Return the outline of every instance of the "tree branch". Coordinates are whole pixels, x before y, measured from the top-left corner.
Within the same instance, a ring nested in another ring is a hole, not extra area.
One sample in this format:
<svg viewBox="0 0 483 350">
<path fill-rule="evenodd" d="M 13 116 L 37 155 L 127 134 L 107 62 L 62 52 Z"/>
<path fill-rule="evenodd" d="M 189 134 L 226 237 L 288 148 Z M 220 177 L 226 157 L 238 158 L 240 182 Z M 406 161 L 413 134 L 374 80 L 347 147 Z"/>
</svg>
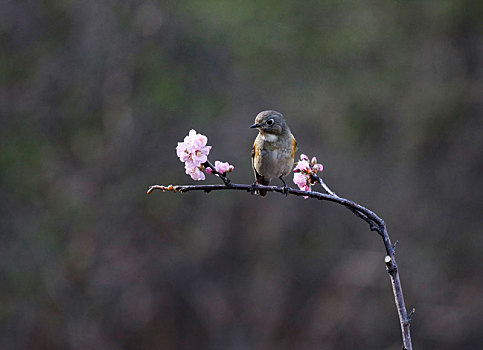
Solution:
<svg viewBox="0 0 483 350">
<path fill-rule="evenodd" d="M 382 237 L 386 252 L 385 262 L 387 271 L 390 276 L 392 287 L 401 328 L 403 344 L 402 350 L 412 350 L 412 346 L 410 332 L 410 324 L 411 318 L 415 311 L 414 308 L 409 315 L 405 305 L 397 264 L 395 257 L 395 245 L 392 244 L 388 234 L 385 222 L 372 211 L 350 200 L 337 196 L 323 181 L 318 175 L 312 175 L 313 182 L 318 182 L 329 194 L 326 194 L 314 191 L 304 191 L 292 188 L 284 189 L 284 187 L 271 186 L 267 186 L 256 184 L 248 185 L 231 183 L 229 179 L 222 174 L 218 174 L 224 183 L 217 185 L 184 185 L 172 186 L 152 185 L 147 192 L 149 194 L 156 190 L 178 192 L 203 191 L 207 193 L 220 190 L 236 190 L 249 192 L 262 189 L 268 192 L 276 192 L 284 194 L 289 194 L 297 196 L 303 196 L 320 200 L 325 200 L 339 204 L 349 209 L 357 216 L 369 224 L 371 230 L 377 232 Z M 213 165 L 207 164 L 213 169 Z"/>
</svg>

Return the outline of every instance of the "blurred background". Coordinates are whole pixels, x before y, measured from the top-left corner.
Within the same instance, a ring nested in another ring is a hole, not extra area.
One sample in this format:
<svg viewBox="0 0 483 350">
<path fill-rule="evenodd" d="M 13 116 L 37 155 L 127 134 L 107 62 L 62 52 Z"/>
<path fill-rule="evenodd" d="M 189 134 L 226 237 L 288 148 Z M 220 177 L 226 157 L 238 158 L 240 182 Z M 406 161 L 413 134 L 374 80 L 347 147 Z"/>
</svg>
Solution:
<svg viewBox="0 0 483 350">
<path fill-rule="evenodd" d="M 43 1 L 1 1 L 0 8 L 0 349 L 400 349 L 402 341 L 381 239 L 349 211 L 332 203 L 271 194 L 264 198 L 233 191 L 179 194 L 156 192 L 145 195 L 150 184 L 193 184 L 176 156 L 175 147 L 192 128 L 208 136 L 212 161 L 223 160 L 235 165 L 231 180 L 249 185 L 253 180 L 249 155 L 256 132 L 249 127 L 259 111 L 272 108 L 283 113 L 297 139 L 300 153 L 316 157 L 324 165 L 323 178 L 335 192 L 370 208 L 386 221 L 392 241 L 398 240 L 397 254 L 407 307 L 417 309 L 411 326 L 415 349 L 482 349 L 483 299 L 482 257 L 483 253 L 483 2 L 468 0 L 412 1 L 227 1 L 217 0 Z M 205 182 L 218 183 L 216 176 Z"/>
</svg>

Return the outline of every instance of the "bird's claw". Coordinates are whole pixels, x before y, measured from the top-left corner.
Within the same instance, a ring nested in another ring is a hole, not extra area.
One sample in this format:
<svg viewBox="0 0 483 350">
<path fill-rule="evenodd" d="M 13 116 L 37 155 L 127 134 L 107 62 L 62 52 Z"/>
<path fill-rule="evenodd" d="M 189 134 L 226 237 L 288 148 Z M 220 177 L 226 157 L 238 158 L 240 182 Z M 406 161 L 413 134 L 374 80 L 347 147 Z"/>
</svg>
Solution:
<svg viewBox="0 0 483 350">
<path fill-rule="evenodd" d="M 253 182 L 250 188 L 250 192 L 252 195 L 256 193 L 257 191 L 257 183 L 255 180 L 254 184 Z"/>
<path fill-rule="evenodd" d="M 281 175 L 279 178 L 283 183 L 284 187 L 283 185 L 283 193 L 287 196 L 288 196 L 289 190 L 289 188 L 286 183 L 283 179 Z"/>
<path fill-rule="evenodd" d="M 284 196 L 288 196 L 289 190 L 289 188 L 285 183 L 283 187 L 283 193 L 286 195 Z"/>
</svg>

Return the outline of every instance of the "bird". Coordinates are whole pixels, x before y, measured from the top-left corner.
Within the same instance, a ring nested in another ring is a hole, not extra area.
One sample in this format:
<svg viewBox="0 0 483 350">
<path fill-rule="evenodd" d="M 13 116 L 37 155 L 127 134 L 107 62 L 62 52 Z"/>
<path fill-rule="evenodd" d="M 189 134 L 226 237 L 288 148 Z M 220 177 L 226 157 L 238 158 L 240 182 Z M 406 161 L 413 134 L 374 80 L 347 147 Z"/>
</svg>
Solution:
<svg viewBox="0 0 483 350">
<path fill-rule="evenodd" d="M 256 192 L 262 196 L 266 196 L 266 190 L 261 189 L 256 190 L 257 184 L 264 185 L 269 185 L 273 179 L 278 178 L 284 183 L 284 193 L 288 195 L 288 188 L 282 177 L 290 173 L 294 164 L 294 157 L 297 146 L 296 141 L 289 128 L 282 114 L 273 110 L 268 110 L 260 112 L 256 117 L 254 124 L 249 128 L 256 128 L 259 132 L 254 142 L 251 155 L 252 159 L 252 166 L 255 177 L 255 181 L 252 186 L 252 193 Z"/>
</svg>

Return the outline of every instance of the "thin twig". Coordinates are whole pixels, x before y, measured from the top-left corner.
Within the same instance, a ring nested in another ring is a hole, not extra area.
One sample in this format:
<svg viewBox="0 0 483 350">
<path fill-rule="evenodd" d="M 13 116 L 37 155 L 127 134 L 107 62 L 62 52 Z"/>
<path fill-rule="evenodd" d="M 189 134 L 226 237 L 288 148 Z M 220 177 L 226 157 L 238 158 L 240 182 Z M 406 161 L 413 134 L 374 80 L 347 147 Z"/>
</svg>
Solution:
<svg viewBox="0 0 483 350">
<path fill-rule="evenodd" d="M 377 223 L 366 216 L 365 214 L 358 210 L 351 208 L 347 208 L 350 210 L 357 216 L 365 221 L 369 224 L 370 228 L 371 231 L 375 231 L 381 234 Z M 311 174 L 310 177 L 311 175 L 312 182 L 318 182 L 323 188 L 326 192 L 333 196 L 340 198 L 337 194 L 328 187 L 322 179 L 322 178 L 315 174 Z"/>
<path fill-rule="evenodd" d="M 218 172 L 213 164 L 208 160 L 204 163 L 205 168 L 206 167 L 210 167 L 213 174 L 219 176 L 226 186 L 230 187 L 231 183 L 231 181 L 230 179 L 225 176 L 227 175 Z"/>
<path fill-rule="evenodd" d="M 395 245 L 392 244 L 388 234 L 385 222 L 372 211 L 350 200 L 338 196 L 317 176 L 313 174 L 313 179 L 321 184 L 321 186 L 330 194 L 326 194 L 314 191 L 304 191 L 292 188 L 288 188 L 273 186 L 267 186 L 256 184 L 249 185 L 231 183 L 230 180 L 221 174 L 218 174 L 225 184 L 221 185 L 188 185 L 170 186 L 155 185 L 151 186 L 146 193 L 150 194 L 155 190 L 178 192 L 201 191 L 208 192 L 222 190 L 237 190 L 249 192 L 256 190 L 264 190 L 268 192 L 276 192 L 284 194 L 289 194 L 297 196 L 301 196 L 334 202 L 339 204 L 347 208 L 370 225 L 370 229 L 378 232 L 383 239 L 386 252 L 385 262 L 387 270 L 390 276 L 392 287 L 401 328 L 403 344 L 402 350 L 412 350 L 412 346 L 410 332 L 410 322 L 414 312 L 414 308 L 409 315 L 406 308 L 399 276 L 398 268 L 395 257 Z M 216 169 L 210 163 L 207 164 L 214 170 Z"/>
<path fill-rule="evenodd" d="M 329 188 L 322 179 L 322 178 L 315 174 L 311 174 L 311 178 L 317 182 L 323 187 L 326 192 L 333 196 L 338 197 L 339 197 L 336 193 Z"/>
</svg>

